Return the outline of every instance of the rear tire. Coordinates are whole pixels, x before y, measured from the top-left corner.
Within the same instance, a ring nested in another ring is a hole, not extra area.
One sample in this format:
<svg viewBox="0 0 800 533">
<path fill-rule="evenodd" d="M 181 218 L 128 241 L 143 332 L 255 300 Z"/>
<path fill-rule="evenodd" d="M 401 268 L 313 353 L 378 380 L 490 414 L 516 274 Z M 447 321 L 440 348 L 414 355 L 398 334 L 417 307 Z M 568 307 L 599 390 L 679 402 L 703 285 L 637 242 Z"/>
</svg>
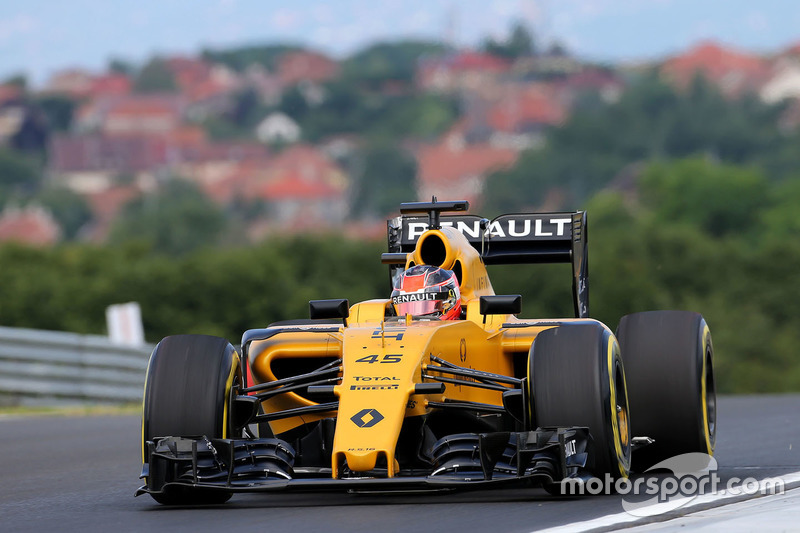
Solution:
<svg viewBox="0 0 800 533">
<path fill-rule="evenodd" d="M 628 389 L 631 408 L 632 435 L 651 437 L 656 441 L 634 453 L 634 466 L 637 471 L 642 471 L 662 460 L 684 453 L 697 452 L 713 455 L 716 435 L 716 399 L 713 366 L 713 350 L 709 328 L 700 314 L 686 311 L 653 311 L 630 314 L 622 317 L 617 331 L 628 379 Z"/>
<path fill-rule="evenodd" d="M 541 332 L 534 341 L 529 358 L 529 364 L 533 418 L 537 427 L 588 427 L 592 439 L 590 445 L 592 451 L 587 468 L 595 477 L 602 478 L 608 473 L 614 478 L 627 477 L 630 469 L 631 450 L 628 420 L 628 403 L 625 382 L 625 374 L 618 344 L 613 334 L 598 321 L 574 324 L 567 324 Z"/>
<path fill-rule="evenodd" d="M 158 437 L 205 436 L 209 438 L 234 438 L 230 414 L 230 408 L 233 385 L 242 383 L 242 378 L 239 355 L 231 344 L 225 339 L 204 335 L 177 335 L 164 338 L 155 348 L 151 356 L 147 371 L 143 405 L 142 428 L 142 446 L 143 462 L 146 457 L 146 442 Z M 151 494 L 158 503 L 169 505 L 202 504 L 224 503 L 231 497 L 230 493 L 186 489 L 173 486 L 171 491 L 160 494 Z"/>
</svg>

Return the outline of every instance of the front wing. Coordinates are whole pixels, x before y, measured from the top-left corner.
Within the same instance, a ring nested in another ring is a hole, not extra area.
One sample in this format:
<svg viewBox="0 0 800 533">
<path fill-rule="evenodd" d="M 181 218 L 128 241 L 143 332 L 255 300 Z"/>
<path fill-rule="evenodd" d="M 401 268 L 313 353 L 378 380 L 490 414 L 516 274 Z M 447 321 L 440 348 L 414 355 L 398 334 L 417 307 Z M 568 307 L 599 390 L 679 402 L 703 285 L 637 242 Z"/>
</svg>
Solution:
<svg viewBox="0 0 800 533">
<path fill-rule="evenodd" d="M 136 491 L 136 495 L 169 493 L 173 490 L 197 489 L 231 492 L 318 491 L 375 491 L 481 489 L 495 484 L 545 485 L 566 479 L 585 476 L 591 441 L 587 428 L 543 428 L 528 432 L 507 432 L 453 435 L 439 440 L 436 463 L 428 470 L 420 469 L 400 472 L 396 477 L 386 477 L 386 470 L 363 473 L 344 472 L 342 479 L 332 479 L 330 468 L 293 468 L 295 453 L 288 443 L 279 439 L 209 439 L 204 436 L 190 438 L 170 437 L 149 441 L 146 461 L 142 474 L 147 483 Z"/>
</svg>

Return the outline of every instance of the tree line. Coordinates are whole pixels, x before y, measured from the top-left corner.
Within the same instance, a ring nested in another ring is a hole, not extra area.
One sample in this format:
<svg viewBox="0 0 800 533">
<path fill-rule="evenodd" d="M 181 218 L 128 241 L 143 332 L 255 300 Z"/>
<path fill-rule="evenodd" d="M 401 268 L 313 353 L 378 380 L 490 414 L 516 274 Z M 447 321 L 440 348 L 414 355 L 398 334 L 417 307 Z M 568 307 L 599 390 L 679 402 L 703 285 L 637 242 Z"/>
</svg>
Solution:
<svg viewBox="0 0 800 533">
<path fill-rule="evenodd" d="M 711 328 L 715 349 L 718 388 L 723 393 L 800 391 L 800 362 L 796 348 L 800 343 L 800 242 L 793 238 L 800 227 L 796 206 L 800 204 L 800 180 L 770 182 L 759 169 L 727 165 L 703 156 L 650 163 L 642 172 L 634 195 L 608 190 L 595 194 L 585 205 L 589 220 L 590 315 L 614 328 L 624 313 L 656 309 L 684 309 L 702 312 Z M 364 299 L 389 297 L 388 271 L 379 262 L 385 243 L 359 241 L 334 234 L 273 238 L 253 247 L 206 248 L 177 256 L 157 252 L 144 241 L 104 247 L 70 244 L 50 249 L 33 249 L 10 244 L 0 247 L 0 263 L 5 279 L 0 288 L 0 325 L 103 334 L 105 330 L 105 308 L 110 304 L 136 300 L 141 304 L 146 335 L 151 342 L 174 333 L 203 333 L 220 335 L 236 343 L 246 329 L 265 326 L 274 321 L 308 317 L 308 299 L 347 298 L 353 303 Z M 563 317 L 572 315 L 569 265 L 490 266 L 496 293 L 522 293 L 524 317 Z"/>
</svg>

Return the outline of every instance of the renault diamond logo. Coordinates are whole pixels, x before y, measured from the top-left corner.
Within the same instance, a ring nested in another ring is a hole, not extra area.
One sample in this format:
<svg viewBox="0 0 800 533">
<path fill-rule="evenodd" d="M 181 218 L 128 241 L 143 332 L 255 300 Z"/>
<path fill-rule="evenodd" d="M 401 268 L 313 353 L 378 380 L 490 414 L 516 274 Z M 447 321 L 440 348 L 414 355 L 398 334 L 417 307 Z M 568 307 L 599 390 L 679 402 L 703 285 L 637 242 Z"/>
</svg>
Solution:
<svg viewBox="0 0 800 533">
<path fill-rule="evenodd" d="M 351 420 L 354 424 L 361 428 L 369 428 L 380 422 L 384 417 L 376 409 L 363 409 L 352 417 Z"/>
</svg>

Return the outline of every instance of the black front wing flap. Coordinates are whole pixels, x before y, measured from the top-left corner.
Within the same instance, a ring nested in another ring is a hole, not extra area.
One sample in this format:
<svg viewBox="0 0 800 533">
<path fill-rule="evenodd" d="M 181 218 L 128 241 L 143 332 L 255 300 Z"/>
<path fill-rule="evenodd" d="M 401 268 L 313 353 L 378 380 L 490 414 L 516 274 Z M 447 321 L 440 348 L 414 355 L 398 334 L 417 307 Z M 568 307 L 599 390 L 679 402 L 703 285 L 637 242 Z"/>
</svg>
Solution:
<svg viewBox="0 0 800 533">
<path fill-rule="evenodd" d="M 136 495 L 169 493 L 173 489 L 199 488 L 233 492 L 307 491 L 339 490 L 384 491 L 416 489 L 480 489 L 489 484 L 505 484 L 542 485 L 585 475 L 590 441 L 587 428 L 541 428 L 535 431 L 452 435 L 439 440 L 435 445 L 436 463 L 429 472 L 403 471 L 391 478 L 374 472 L 367 474 L 351 473 L 344 479 L 332 479 L 330 468 L 293 470 L 295 452 L 289 444 L 279 439 L 209 439 L 203 436 L 193 438 L 167 437 L 148 442 L 147 460 L 141 473 L 147 484 L 137 490 Z"/>
</svg>

